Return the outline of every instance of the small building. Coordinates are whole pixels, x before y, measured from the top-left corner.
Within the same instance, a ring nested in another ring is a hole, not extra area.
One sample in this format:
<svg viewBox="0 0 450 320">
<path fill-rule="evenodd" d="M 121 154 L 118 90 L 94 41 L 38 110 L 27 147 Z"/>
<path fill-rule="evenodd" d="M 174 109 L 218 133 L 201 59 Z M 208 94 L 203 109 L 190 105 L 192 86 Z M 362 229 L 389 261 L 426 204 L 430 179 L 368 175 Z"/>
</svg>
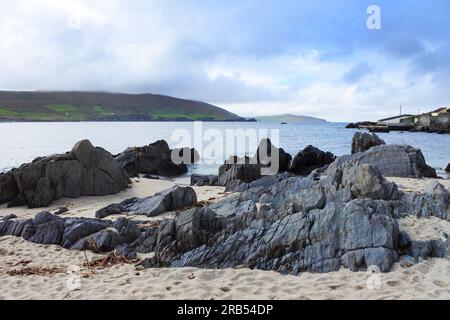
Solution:
<svg viewBox="0 0 450 320">
<path fill-rule="evenodd" d="M 401 115 L 397 116 L 384 119 L 379 120 L 377 123 L 380 125 L 399 124 L 413 124 L 414 122 L 414 115 Z"/>
<path fill-rule="evenodd" d="M 444 114 L 450 112 L 449 109 L 450 108 L 445 107 L 441 107 L 443 108 L 440 108 L 431 112 L 431 116 L 433 117 L 437 117 L 441 114 Z"/>
</svg>

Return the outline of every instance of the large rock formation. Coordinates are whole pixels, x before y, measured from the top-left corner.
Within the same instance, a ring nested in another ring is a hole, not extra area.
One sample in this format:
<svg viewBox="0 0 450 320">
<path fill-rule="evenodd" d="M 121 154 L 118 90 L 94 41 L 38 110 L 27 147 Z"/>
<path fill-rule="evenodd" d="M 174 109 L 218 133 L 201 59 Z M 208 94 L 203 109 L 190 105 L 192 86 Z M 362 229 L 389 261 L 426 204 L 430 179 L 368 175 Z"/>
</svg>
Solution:
<svg viewBox="0 0 450 320">
<path fill-rule="evenodd" d="M 261 140 L 255 155 L 252 157 L 230 157 L 219 169 L 218 185 L 222 186 L 226 186 L 230 183 L 238 184 L 241 183 L 250 183 L 261 178 L 262 176 L 273 175 L 287 171 L 292 157 L 281 148 L 274 146 L 270 140 L 266 138 Z"/>
<path fill-rule="evenodd" d="M 21 205 L 27 205 L 31 208 L 47 206 L 54 201 L 63 197 L 76 198 L 83 196 L 101 196 L 116 193 L 128 187 L 128 178 L 126 172 L 117 165 L 110 153 L 99 147 L 94 147 L 87 139 L 77 143 L 70 152 L 39 158 L 29 164 L 25 164 L 20 167 L 2 175 L 0 180 L 1 202 L 10 202 L 10 206 Z"/>
<path fill-rule="evenodd" d="M 380 138 L 375 134 L 371 134 L 367 133 L 357 132 L 354 136 L 352 142 L 352 149 L 351 153 L 354 154 L 361 152 L 367 151 L 369 149 L 375 146 L 381 145 L 385 145 L 386 143 Z"/>
<path fill-rule="evenodd" d="M 198 154 L 195 150 L 187 148 L 171 150 L 170 149 L 166 141 L 161 140 L 147 146 L 129 148 L 115 157 L 115 159 L 119 166 L 127 171 L 130 177 L 136 177 L 140 174 L 145 174 L 167 176 L 175 176 L 187 173 L 188 169 L 186 164 L 190 164 L 190 161 L 182 161 L 183 158 L 190 159 L 194 161 L 198 160 Z M 174 163 L 172 155 L 180 159 L 180 163 Z"/>
<path fill-rule="evenodd" d="M 139 267 L 185 267 L 216 268 L 244 267 L 293 274 L 304 272 L 330 272 L 345 267 L 353 271 L 365 270 L 371 266 L 378 266 L 382 272 L 388 272 L 401 255 L 409 255 L 413 259 L 433 257 L 450 257 L 450 246 L 448 241 L 441 240 L 420 242 L 409 239 L 408 235 L 400 231 L 396 219 L 411 213 L 421 217 L 436 216 L 447 220 L 450 203 L 450 194 L 438 183 L 431 183 L 424 194 L 400 192 L 394 184 L 387 181 L 376 168 L 369 164 L 353 165 L 347 162 L 318 181 L 286 174 L 265 177 L 252 183 L 248 190 L 228 197 L 205 207 L 195 207 L 154 224 L 121 218 L 113 222 L 96 219 L 74 218 L 62 218 L 46 213 L 38 214 L 34 219 L 17 220 L 13 215 L 0 220 L 0 236 L 8 235 L 19 236 L 36 243 L 57 244 L 74 250 L 93 249 L 103 251 L 112 251 L 130 258 L 136 258 L 138 254 L 154 252 L 154 256 L 140 262 Z M 130 205 L 139 204 L 133 200 Z"/>
<path fill-rule="evenodd" d="M 18 192 L 18 188 L 13 175 L 10 173 L 6 173 L 4 174 L 0 174 L 0 204 L 3 204 L 12 201 L 17 196 Z"/>
<path fill-rule="evenodd" d="M 322 151 L 315 147 L 310 145 L 296 155 L 292 161 L 290 168 L 290 171 L 298 175 L 308 175 L 314 170 L 325 166 L 331 163 L 335 160 L 335 156 L 331 153 Z"/>
<path fill-rule="evenodd" d="M 133 198 L 125 200 L 123 202 L 116 204 L 112 204 L 97 211 L 95 216 L 98 218 L 103 218 L 112 215 L 124 213 L 130 213 L 140 215 L 145 215 L 151 217 L 157 216 L 165 212 L 181 209 L 193 205 L 198 202 L 195 191 L 190 187 L 181 187 L 177 186 L 156 194 L 153 196 L 145 198 Z"/>
<path fill-rule="evenodd" d="M 437 178 L 436 171 L 425 163 L 425 159 L 420 149 L 416 149 L 410 146 L 404 145 L 384 145 L 373 147 L 367 151 L 349 156 L 343 156 L 338 158 L 329 166 L 327 175 L 346 163 L 351 166 L 357 166 L 363 164 L 369 164 L 375 167 L 385 176 L 416 178 L 421 178 L 425 177 L 430 178 Z"/>
</svg>

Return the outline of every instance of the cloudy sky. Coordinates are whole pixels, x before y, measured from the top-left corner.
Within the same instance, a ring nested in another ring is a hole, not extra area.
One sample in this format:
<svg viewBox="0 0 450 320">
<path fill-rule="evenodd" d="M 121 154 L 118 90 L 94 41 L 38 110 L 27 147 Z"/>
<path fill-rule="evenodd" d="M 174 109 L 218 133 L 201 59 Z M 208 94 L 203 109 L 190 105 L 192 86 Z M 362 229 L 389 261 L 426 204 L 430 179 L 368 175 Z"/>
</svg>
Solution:
<svg viewBox="0 0 450 320">
<path fill-rule="evenodd" d="M 306 114 L 336 121 L 374 119 L 398 114 L 400 104 L 406 113 L 414 113 L 450 104 L 450 0 L 421 1 L 415 0 L 337 0 L 253 1 L 237 0 L 217 1 L 181 0 L 177 1 L 107 0 L 86 1 L 80 0 L 0 0 L 0 90 L 95 90 L 137 93 L 157 93 L 210 102 L 244 116 L 286 113 Z M 373 3 L 381 8 L 381 30 L 368 30 L 366 22 L 368 18 L 367 9 Z"/>
</svg>

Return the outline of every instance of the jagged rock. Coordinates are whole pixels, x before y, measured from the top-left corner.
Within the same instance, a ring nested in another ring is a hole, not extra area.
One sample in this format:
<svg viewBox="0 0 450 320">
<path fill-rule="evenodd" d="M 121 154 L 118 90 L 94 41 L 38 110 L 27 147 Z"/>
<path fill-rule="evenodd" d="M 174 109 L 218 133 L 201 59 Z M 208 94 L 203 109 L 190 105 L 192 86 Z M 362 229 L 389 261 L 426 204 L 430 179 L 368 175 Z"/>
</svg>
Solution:
<svg viewBox="0 0 450 320">
<path fill-rule="evenodd" d="M 419 218 L 429 218 L 433 216 L 445 220 L 450 220 L 450 197 L 448 192 L 444 186 L 436 181 L 431 181 L 423 193 L 408 192 L 403 194 L 401 200 L 396 203 L 393 214 L 398 218 L 408 215 L 413 215 Z"/>
<path fill-rule="evenodd" d="M 76 198 L 83 196 L 101 196 L 116 193 L 128 187 L 128 179 L 126 174 L 115 162 L 111 154 L 99 147 L 94 148 L 88 140 L 84 140 L 77 143 L 71 151 L 65 154 L 39 158 L 28 164 L 23 165 L 19 168 L 11 170 L 7 175 L 12 176 L 17 187 L 17 196 L 9 203 L 9 207 L 27 204 L 31 208 L 48 206 L 52 202 L 63 197 Z"/>
<path fill-rule="evenodd" d="M 156 243 L 154 257 L 141 263 L 145 267 L 180 267 L 225 268 L 238 266 L 296 274 L 304 271 L 317 272 L 335 271 L 344 266 L 354 271 L 365 270 L 368 266 L 375 265 L 385 272 L 398 260 L 399 227 L 396 221 L 392 217 L 389 202 L 377 199 L 389 197 L 389 190 L 395 189 L 373 167 L 365 166 L 361 178 L 367 182 L 358 182 L 351 179 L 356 175 L 349 174 L 337 188 L 348 188 L 358 186 L 354 195 L 355 199 L 348 202 L 328 201 L 325 186 L 308 178 L 290 177 L 267 186 L 255 187 L 240 194 L 236 194 L 204 208 L 196 208 L 182 214 L 174 219 L 174 224 L 164 233 L 166 241 Z"/>
<path fill-rule="evenodd" d="M 3 204 L 11 201 L 15 198 L 16 198 L 19 191 L 16 183 L 12 174 L 8 173 L 4 174 L 0 174 L 0 204 Z"/>
<path fill-rule="evenodd" d="M 315 147 L 310 145 L 296 155 L 292 161 L 290 168 L 290 171 L 296 174 L 301 175 L 308 175 L 314 170 L 325 166 L 331 163 L 335 160 L 335 156 L 329 152 L 324 152 Z"/>
<path fill-rule="evenodd" d="M 374 133 L 375 134 L 364 133 L 360 132 L 356 132 L 353 138 L 352 143 L 352 154 L 357 154 L 355 153 L 363 152 L 375 146 L 381 145 L 385 145 L 386 143 Z"/>
<path fill-rule="evenodd" d="M 231 185 L 226 189 L 235 189 L 240 183 L 250 183 L 259 179 L 263 176 L 275 175 L 287 171 L 292 157 L 281 148 L 274 146 L 270 140 L 266 138 L 261 140 L 255 155 L 252 157 L 242 157 L 242 158 L 235 156 L 229 158 L 219 169 L 218 185 L 222 186 L 226 186 L 231 183 Z"/>
<path fill-rule="evenodd" d="M 182 163 L 176 164 L 172 161 L 172 153 L 166 141 L 161 140 L 147 146 L 129 148 L 115 157 L 115 159 L 119 166 L 127 171 L 130 177 L 137 177 L 140 173 L 145 174 L 167 176 L 175 176 L 185 174 L 188 170 L 186 164 Z"/>
<path fill-rule="evenodd" d="M 230 182 L 234 180 L 239 180 L 242 182 L 249 183 L 259 179 L 262 177 L 261 172 L 261 167 L 254 158 L 245 157 L 241 158 L 237 157 L 230 157 L 230 159 L 225 162 L 226 163 L 219 168 L 218 186 L 226 186 Z"/>
<path fill-rule="evenodd" d="M 352 123 L 348 124 L 345 128 L 352 129 L 358 129 L 363 127 L 372 126 L 376 125 L 377 123 L 376 122 L 364 121 L 362 122 Z"/>
<path fill-rule="evenodd" d="M 258 162 L 263 168 L 267 168 L 268 172 L 263 172 L 263 175 L 274 175 L 283 172 L 287 171 L 289 168 L 290 162 L 292 159 L 291 155 L 285 152 L 282 148 L 278 148 L 272 144 L 271 140 L 267 138 L 262 139 L 257 149 L 255 156 Z"/>
<path fill-rule="evenodd" d="M 418 178 L 428 177 L 429 178 L 437 178 L 436 171 L 427 165 L 424 157 L 421 151 L 410 146 L 386 145 L 373 147 L 365 152 L 339 157 L 328 167 L 326 174 L 329 175 L 334 171 L 345 163 L 350 166 L 357 166 L 363 164 L 369 164 L 378 169 L 383 176 Z"/>
<path fill-rule="evenodd" d="M 206 175 L 192 174 L 191 176 L 191 180 L 190 185 L 193 186 L 217 186 L 218 184 L 218 176 L 216 175 Z"/>
<path fill-rule="evenodd" d="M 70 226 L 66 227 L 63 234 L 62 246 L 65 248 L 70 248 L 81 239 L 86 237 L 99 231 L 108 228 L 111 224 L 111 223 L 103 221 L 92 219 L 81 219 L 83 220 L 73 222 Z"/>
<path fill-rule="evenodd" d="M 197 201 L 196 192 L 190 187 L 182 187 L 176 186 L 156 194 L 153 196 L 145 198 L 133 198 L 125 200 L 123 202 L 116 204 L 112 204 L 97 211 L 95 216 L 98 218 L 104 218 L 110 215 L 120 214 L 125 212 L 140 215 L 145 215 L 150 217 L 159 215 L 165 212 L 181 209 L 195 204 Z"/>
</svg>

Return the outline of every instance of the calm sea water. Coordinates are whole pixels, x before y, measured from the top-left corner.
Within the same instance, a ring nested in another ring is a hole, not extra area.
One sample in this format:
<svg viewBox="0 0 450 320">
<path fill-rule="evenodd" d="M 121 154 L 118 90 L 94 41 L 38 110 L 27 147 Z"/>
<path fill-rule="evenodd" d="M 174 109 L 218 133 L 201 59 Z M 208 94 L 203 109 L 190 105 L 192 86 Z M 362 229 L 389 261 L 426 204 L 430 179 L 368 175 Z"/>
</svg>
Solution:
<svg viewBox="0 0 450 320">
<path fill-rule="evenodd" d="M 89 139 L 94 145 L 102 147 L 114 154 L 118 153 L 131 146 L 142 146 L 164 138 L 172 148 L 179 142 L 172 140 L 172 134 L 181 129 L 191 134 L 191 148 L 193 145 L 194 123 L 166 122 L 77 122 L 75 123 L 0 123 L 0 172 L 30 161 L 40 156 L 69 151 L 78 140 Z M 345 124 L 339 123 L 317 124 L 290 124 L 286 125 L 261 123 L 203 123 L 203 133 L 214 133 L 209 129 L 215 129 L 215 134 L 222 133 L 225 140 L 227 130 L 244 130 L 255 129 L 259 139 L 279 132 L 279 144 L 288 152 L 293 155 L 308 145 L 313 145 L 323 150 L 330 151 L 337 155 L 349 154 L 351 150 L 351 141 L 355 130 L 344 128 Z M 388 144 L 409 144 L 422 150 L 428 164 L 437 169 L 441 175 L 445 175 L 443 170 L 450 161 L 450 135 L 443 135 L 424 133 L 407 133 L 394 132 L 387 134 L 379 134 Z M 219 152 L 203 159 L 208 163 L 199 164 L 192 167 L 192 171 L 198 173 L 216 173 L 218 165 L 229 155 L 236 152 L 228 151 L 222 141 L 215 139 L 215 145 L 223 152 Z M 251 145 L 245 150 L 239 150 L 238 155 L 253 154 L 256 150 L 256 146 Z M 205 146 L 211 142 L 205 142 Z"/>
</svg>

